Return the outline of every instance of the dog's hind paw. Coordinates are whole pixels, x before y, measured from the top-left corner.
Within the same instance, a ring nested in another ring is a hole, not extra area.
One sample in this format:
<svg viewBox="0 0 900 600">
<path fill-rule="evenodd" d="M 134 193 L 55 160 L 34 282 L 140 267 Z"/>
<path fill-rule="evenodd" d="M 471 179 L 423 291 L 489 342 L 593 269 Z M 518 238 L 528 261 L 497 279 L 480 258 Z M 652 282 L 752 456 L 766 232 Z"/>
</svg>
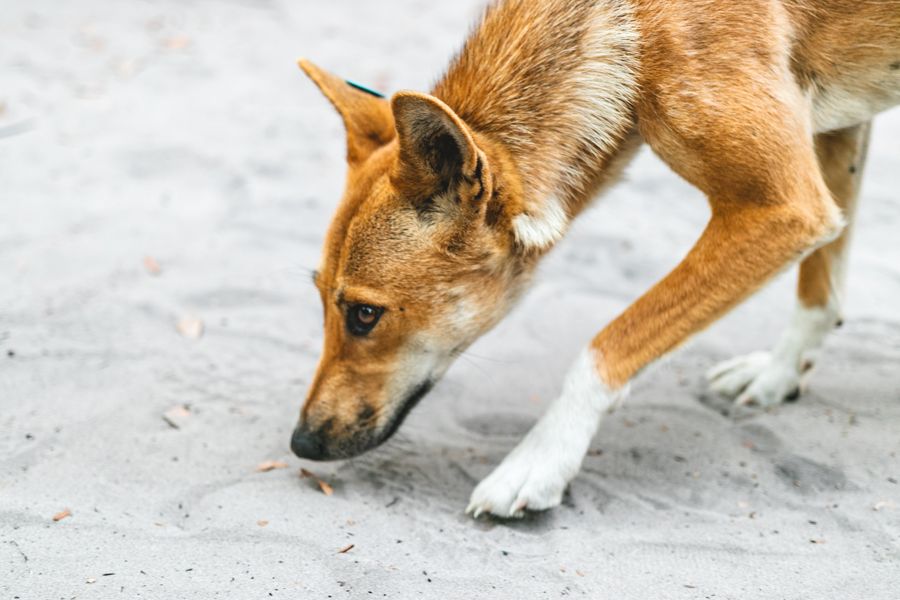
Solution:
<svg viewBox="0 0 900 600">
<path fill-rule="evenodd" d="M 763 407 L 773 406 L 798 397 L 800 392 L 802 372 L 790 361 L 779 360 L 769 352 L 757 352 L 744 356 L 736 357 L 717 365 L 708 371 L 706 375 L 710 389 L 720 395 L 733 400 L 736 405 L 755 405 Z"/>
</svg>

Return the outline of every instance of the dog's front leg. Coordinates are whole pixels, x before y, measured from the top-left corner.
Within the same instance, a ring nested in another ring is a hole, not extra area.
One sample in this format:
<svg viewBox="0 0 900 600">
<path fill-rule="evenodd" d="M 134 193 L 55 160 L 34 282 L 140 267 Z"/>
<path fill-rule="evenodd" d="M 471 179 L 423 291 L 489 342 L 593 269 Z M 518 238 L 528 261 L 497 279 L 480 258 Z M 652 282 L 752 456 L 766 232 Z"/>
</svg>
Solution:
<svg viewBox="0 0 900 600">
<path fill-rule="evenodd" d="M 577 473 L 602 416 L 624 390 L 613 392 L 602 382 L 596 368 L 597 362 L 593 349 L 584 349 L 569 371 L 561 394 L 521 442 L 486 479 L 479 484 L 474 491 L 467 511 L 476 517 L 487 512 L 503 517 L 521 517 L 525 509 L 542 510 L 558 505 L 568 483 Z"/>
<path fill-rule="evenodd" d="M 638 371 L 713 321 L 807 249 L 836 234 L 841 225 L 840 212 L 826 193 L 813 193 L 790 204 L 746 205 L 724 202 L 713 205 L 713 217 L 696 245 L 676 269 L 597 335 L 575 363 L 567 377 L 562 394 L 510 455 L 474 490 L 467 512 L 473 514 L 490 513 L 502 517 L 520 517 L 526 509 L 541 510 L 558 505 L 568 482 L 576 475 L 603 413 Z"/>
</svg>

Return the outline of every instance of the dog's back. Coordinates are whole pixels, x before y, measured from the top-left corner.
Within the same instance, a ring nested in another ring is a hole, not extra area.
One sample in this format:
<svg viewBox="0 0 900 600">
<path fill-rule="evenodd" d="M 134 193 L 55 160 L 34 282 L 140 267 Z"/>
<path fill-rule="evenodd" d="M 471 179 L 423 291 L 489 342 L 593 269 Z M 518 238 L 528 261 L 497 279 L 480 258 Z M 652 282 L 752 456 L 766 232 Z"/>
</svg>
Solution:
<svg viewBox="0 0 900 600">
<path fill-rule="evenodd" d="M 900 1 L 852 2 L 836 0 L 633 0 L 643 42 L 643 78 L 645 85 L 653 86 L 666 80 L 701 89 L 716 80 L 735 80 L 744 75 L 760 80 L 786 61 L 797 84 L 812 102 L 813 128 L 818 132 L 839 129 L 866 121 L 874 114 L 900 103 Z"/>
<path fill-rule="evenodd" d="M 853 125 L 866 120 L 872 115 L 900 103 L 900 1 L 852 2 L 836 0 L 783 2 L 790 14 L 796 37 L 793 52 L 794 73 L 801 85 L 808 90 L 812 97 L 814 123 L 817 131 L 833 130 Z"/>
</svg>

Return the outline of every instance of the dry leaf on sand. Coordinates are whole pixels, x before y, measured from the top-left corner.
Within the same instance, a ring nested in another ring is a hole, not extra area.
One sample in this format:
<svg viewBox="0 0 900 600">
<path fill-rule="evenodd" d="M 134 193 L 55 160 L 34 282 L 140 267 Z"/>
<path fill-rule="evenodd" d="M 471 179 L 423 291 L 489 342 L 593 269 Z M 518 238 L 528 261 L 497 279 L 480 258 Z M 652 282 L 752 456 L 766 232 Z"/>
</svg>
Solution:
<svg viewBox="0 0 900 600">
<path fill-rule="evenodd" d="M 157 276 L 161 274 L 161 268 L 158 262 L 154 257 L 148 255 L 143 258 L 143 264 L 145 269 L 150 275 Z"/>
<path fill-rule="evenodd" d="M 173 50 L 182 50 L 191 45 L 192 41 L 190 37 L 182 34 L 178 35 L 172 36 L 163 41 L 163 45 L 166 49 Z"/>
<path fill-rule="evenodd" d="M 325 495 L 330 496 L 333 494 L 333 489 L 331 485 L 315 476 L 312 472 L 304 468 L 300 468 L 300 478 L 311 478 L 315 479 L 318 486 Z"/>
<path fill-rule="evenodd" d="M 178 332 L 184 337 L 191 339 L 197 339 L 202 336 L 204 329 L 203 323 L 199 318 L 193 317 L 184 317 L 178 321 L 176 327 Z"/>
<path fill-rule="evenodd" d="M 268 460 L 263 462 L 258 465 L 256 470 L 260 472 L 266 472 L 271 471 L 277 469 L 281 469 L 286 468 L 289 466 L 286 462 L 273 460 Z"/>
<path fill-rule="evenodd" d="M 174 429 L 179 429 L 184 425 L 191 414 L 189 408 L 185 405 L 176 405 L 163 413 L 162 417 L 164 421 Z"/>
</svg>

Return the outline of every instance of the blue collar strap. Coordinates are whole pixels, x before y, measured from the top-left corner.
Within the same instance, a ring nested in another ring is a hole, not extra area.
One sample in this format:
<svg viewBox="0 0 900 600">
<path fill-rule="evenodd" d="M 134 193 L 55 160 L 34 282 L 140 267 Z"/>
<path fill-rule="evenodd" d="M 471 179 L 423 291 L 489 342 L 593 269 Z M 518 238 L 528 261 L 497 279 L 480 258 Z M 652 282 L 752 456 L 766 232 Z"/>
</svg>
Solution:
<svg viewBox="0 0 900 600">
<path fill-rule="evenodd" d="M 384 95 L 360 84 L 350 80 L 345 80 L 348 85 L 365 93 L 369 94 L 378 98 L 385 98 Z"/>
</svg>

